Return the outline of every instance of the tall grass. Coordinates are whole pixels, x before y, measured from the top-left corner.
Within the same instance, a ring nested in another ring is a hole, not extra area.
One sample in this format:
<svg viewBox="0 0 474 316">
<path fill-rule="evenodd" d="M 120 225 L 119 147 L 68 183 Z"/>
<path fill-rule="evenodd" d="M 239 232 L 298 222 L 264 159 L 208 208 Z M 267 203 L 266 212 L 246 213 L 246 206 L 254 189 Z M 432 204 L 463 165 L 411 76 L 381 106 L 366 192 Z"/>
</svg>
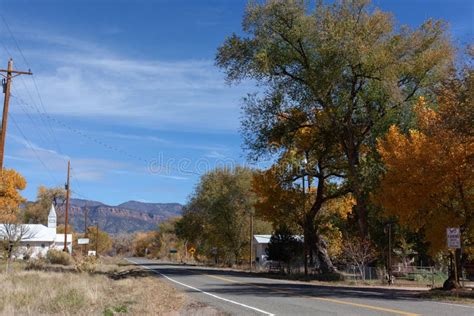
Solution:
<svg viewBox="0 0 474 316">
<path fill-rule="evenodd" d="M 95 275 L 87 273 L 65 273 L 37 271 L 15 271 L 11 273 L 0 273 L 0 315 L 36 315 L 40 314 L 83 315 L 110 315 L 127 313 L 133 315 L 153 315 L 168 314 L 178 310 L 183 306 L 184 296 L 169 285 L 152 276 L 136 278 L 127 278 L 120 280 L 113 280 L 104 275 Z"/>
</svg>

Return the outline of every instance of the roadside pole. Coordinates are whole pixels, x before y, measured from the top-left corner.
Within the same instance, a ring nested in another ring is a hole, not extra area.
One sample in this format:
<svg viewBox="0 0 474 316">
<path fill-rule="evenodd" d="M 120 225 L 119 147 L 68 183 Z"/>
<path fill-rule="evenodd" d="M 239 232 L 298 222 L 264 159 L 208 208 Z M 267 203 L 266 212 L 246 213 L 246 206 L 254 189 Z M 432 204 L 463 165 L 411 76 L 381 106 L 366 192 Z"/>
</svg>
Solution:
<svg viewBox="0 0 474 316">
<path fill-rule="evenodd" d="M 68 252 L 67 246 L 67 242 L 68 222 L 69 205 L 70 191 L 70 161 L 68 161 L 67 180 L 67 182 L 65 186 L 66 190 L 66 201 L 65 216 L 65 220 L 64 239 L 64 246 L 63 250 L 64 252 Z"/>
<path fill-rule="evenodd" d="M 452 269 L 454 273 L 454 278 L 455 284 L 460 284 L 459 282 L 458 269 L 458 249 L 460 253 L 461 245 L 461 235 L 460 228 L 458 227 L 448 227 L 446 230 L 446 234 L 447 246 L 451 253 L 454 263 L 454 268 Z"/>
<path fill-rule="evenodd" d="M 2 83 L 3 85 L 3 91 L 5 95 L 4 99 L 4 103 L 3 110 L 1 131 L 0 142 L 0 172 L 3 172 L 4 153 L 6 137 L 7 123 L 8 119 L 9 103 L 12 79 L 20 75 L 32 75 L 32 71 L 21 71 L 13 70 L 13 59 L 9 58 L 7 69 L 0 69 L 0 75 L 4 78 Z M 2 74 L 6 72 L 6 75 Z"/>
<path fill-rule="evenodd" d="M 250 271 L 252 271 L 252 264 L 253 246 L 253 214 L 250 214 L 250 245 L 249 252 L 250 250 L 249 257 L 249 261 Z"/>
<path fill-rule="evenodd" d="M 95 246 L 96 250 L 96 258 L 98 258 L 98 252 L 99 246 L 98 248 L 99 240 L 99 224 L 97 221 L 96 228 L 96 242 Z"/>
</svg>

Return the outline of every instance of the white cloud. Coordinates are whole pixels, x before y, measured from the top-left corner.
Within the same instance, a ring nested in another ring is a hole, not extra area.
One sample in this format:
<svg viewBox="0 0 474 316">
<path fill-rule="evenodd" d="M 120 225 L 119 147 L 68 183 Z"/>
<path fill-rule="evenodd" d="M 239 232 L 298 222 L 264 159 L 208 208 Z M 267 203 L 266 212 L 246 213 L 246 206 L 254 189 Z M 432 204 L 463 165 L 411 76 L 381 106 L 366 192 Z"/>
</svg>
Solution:
<svg viewBox="0 0 474 316">
<path fill-rule="evenodd" d="M 227 157 L 227 156 L 219 152 L 215 151 L 211 151 L 211 152 L 205 155 L 206 157 L 211 158 L 222 159 Z"/>
<path fill-rule="evenodd" d="M 238 88 L 226 86 L 224 76 L 213 64 L 213 60 L 186 60 L 178 61 L 140 60 L 119 55 L 106 49 L 95 43 L 51 34 L 43 34 L 35 29 L 34 36 L 28 35 L 22 42 L 26 44 L 43 40 L 52 45 L 33 49 L 23 49 L 33 69 L 47 112 L 54 114 L 103 118 L 111 120 L 119 120 L 124 124 L 170 129 L 236 132 L 238 125 L 240 98 L 253 87 L 248 84 Z M 17 85 L 16 93 L 23 96 L 28 93 L 21 85 Z M 34 88 L 29 79 L 25 79 L 30 90 Z"/>
</svg>

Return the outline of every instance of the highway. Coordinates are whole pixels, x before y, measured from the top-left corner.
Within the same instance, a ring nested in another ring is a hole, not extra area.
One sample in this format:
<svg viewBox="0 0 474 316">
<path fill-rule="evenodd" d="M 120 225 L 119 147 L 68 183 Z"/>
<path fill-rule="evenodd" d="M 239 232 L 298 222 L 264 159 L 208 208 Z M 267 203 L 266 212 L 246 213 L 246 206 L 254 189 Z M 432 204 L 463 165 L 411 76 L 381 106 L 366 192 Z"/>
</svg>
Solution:
<svg viewBox="0 0 474 316">
<path fill-rule="evenodd" d="M 256 276 L 245 272 L 225 271 L 203 267 L 161 263 L 157 261 L 140 258 L 130 258 L 129 261 L 152 271 L 184 292 L 195 300 L 209 305 L 231 315 L 349 315 L 404 315 L 408 316 L 421 315 L 474 315 L 474 306 L 469 305 L 445 303 L 419 299 L 413 291 L 377 288 L 363 288 L 317 285 L 300 282 L 270 279 Z"/>
</svg>

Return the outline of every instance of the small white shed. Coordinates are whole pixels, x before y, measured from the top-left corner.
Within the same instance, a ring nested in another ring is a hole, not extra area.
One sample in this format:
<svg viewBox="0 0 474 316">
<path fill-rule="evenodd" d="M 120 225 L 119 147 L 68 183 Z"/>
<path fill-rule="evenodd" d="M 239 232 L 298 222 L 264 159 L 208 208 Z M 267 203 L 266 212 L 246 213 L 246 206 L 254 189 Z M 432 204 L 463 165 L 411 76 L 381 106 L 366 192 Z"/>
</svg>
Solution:
<svg viewBox="0 0 474 316">
<path fill-rule="evenodd" d="M 270 241 L 271 235 L 254 235 L 253 238 L 253 246 L 255 258 L 255 261 L 260 264 L 266 261 L 266 250 Z"/>
</svg>

